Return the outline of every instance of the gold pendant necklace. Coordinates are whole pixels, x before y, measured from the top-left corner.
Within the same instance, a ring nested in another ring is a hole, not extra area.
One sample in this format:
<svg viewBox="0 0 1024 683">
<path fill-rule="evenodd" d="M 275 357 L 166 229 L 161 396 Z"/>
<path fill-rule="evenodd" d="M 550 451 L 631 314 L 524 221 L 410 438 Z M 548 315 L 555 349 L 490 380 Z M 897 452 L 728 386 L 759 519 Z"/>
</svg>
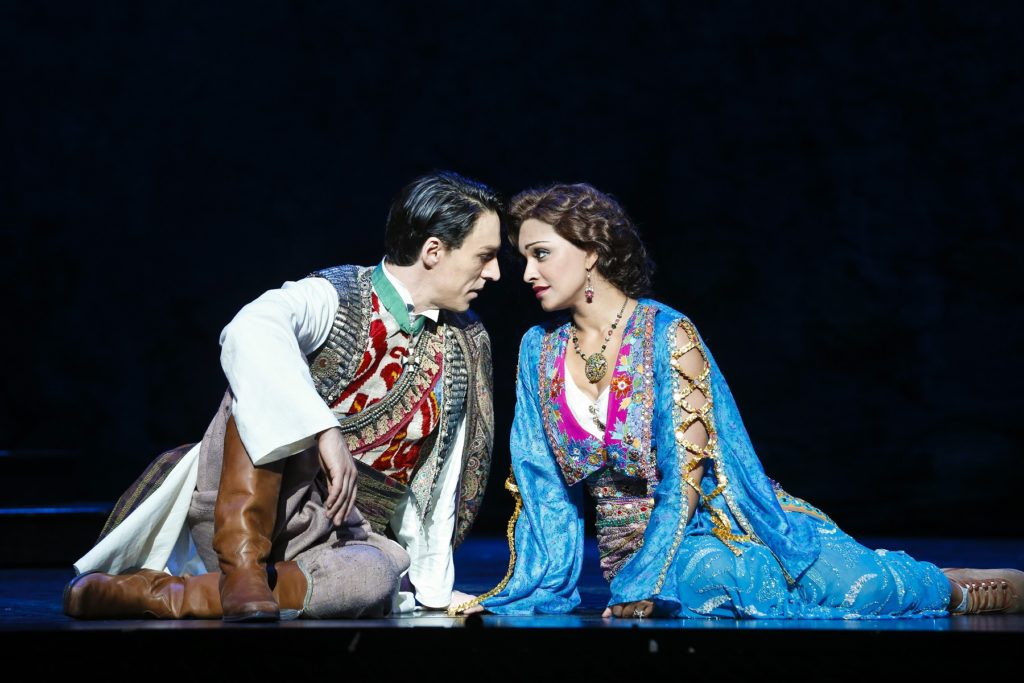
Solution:
<svg viewBox="0 0 1024 683">
<path fill-rule="evenodd" d="M 590 384 L 596 384 L 604 377 L 607 371 L 607 360 L 603 354 L 607 345 L 623 314 L 628 298 L 627 297 L 605 337 L 604 342 L 599 352 L 586 356 L 580 348 L 577 335 L 577 329 L 574 321 L 571 322 L 572 330 L 572 340 L 575 351 L 585 362 L 585 374 Z"/>
</svg>

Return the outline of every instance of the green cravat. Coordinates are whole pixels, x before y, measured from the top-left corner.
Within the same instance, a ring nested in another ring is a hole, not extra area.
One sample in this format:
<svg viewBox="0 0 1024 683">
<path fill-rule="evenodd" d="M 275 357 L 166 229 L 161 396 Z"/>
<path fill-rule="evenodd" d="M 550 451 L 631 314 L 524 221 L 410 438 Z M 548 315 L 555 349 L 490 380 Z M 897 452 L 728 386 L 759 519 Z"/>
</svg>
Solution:
<svg viewBox="0 0 1024 683">
<path fill-rule="evenodd" d="M 417 316 L 415 322 L 411 321 L 409 311 L 405 302 L 383 271 L 383 264 L 378 264 L 372 274 L 372 282 L 379 299 L 384 306 L 396 319 L 402 331 L 411 336 L 418 334 L 424 326 L 424 316 Z"/>
</svg>

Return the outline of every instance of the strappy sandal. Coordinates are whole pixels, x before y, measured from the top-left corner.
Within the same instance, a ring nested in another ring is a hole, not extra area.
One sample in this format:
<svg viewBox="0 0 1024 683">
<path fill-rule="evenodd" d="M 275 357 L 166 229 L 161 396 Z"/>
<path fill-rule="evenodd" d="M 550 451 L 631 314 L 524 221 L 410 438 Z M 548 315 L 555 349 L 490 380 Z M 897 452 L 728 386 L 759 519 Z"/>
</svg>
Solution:
<svg viewBox="0 0 1024 683">
<path fill-rule="evenodd" d="M 1024 572 L 1014 569 L 942 568 L 942 572 L 962 590 L 963 599 L 959 605 L 950 610 L 952 614 L 1013 613 L 1024 613 Z"/>
</svg>

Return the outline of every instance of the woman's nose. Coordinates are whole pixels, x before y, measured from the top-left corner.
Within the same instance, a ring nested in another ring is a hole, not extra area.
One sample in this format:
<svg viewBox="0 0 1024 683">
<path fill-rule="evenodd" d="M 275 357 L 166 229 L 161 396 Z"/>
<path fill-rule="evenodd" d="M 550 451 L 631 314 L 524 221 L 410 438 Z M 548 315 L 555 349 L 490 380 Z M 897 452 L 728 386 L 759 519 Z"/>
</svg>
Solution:
<svg viewBox="0 0 1024 683">
<path fill-rule="evenodd" d="M 483 278 L 490 281 L 498 281 L 500 278 L 500 269 L 498 259 L 495 258 L 489 261 L 482 274 Z"/>
</svg>

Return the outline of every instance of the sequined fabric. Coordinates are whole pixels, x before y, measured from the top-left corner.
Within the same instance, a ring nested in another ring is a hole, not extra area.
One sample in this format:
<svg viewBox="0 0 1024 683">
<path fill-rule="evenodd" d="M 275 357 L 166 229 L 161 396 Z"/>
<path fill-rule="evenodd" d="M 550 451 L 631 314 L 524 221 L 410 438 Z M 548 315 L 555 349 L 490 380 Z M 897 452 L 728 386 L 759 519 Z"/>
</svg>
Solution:
<svg viewBox="0 0 1024 683">
<path fill-rule="evenodd" d="M 586 483 L 591 497 L 595 502 L 596 518 L 595 522 L 602 574 L 609 583 L 622 567 L 643 544 L 644 535 L 654 504 L 654 498 L 646 494 L 648 484 L 645 480 L 628 477 L 609 469 L 604 469 L 587 478 Z"/>
<path fill-rule="evenodd" d="M 512 464 L 523 506 L 514 531 L 515 567 L 505 588 L 481 604 L 498 614 L 564 613 L 579 605 L 577 586 L 582 558 L 582 500 L 579 481 L 584 480 L 596 503 L 601 567 L 611 586 L 610 605 L 652 599 L 660 616 L 694 617 L 843 619 L 945 616 L 950 588 L 943 574 L 933 564 L 916 561 L 902 552 L 872 551 L 857 543 L 814 506 L 788 493 L 766 476 L 747 435 L 729 387 L 694 326 L 681 314 L 651 300 L 640 302 L 654 312 L 650 358 L 635 366 L 630 380 L 636 385 L 641 371 L 650 373 L 652 396 L 647 444 L 639 444 L 656 459 L 657 477 L 629 476 L 606 455 L 607 444 L 572 443 L 571 435 L 559 432 L 572 422 L 559 414 L 557 356 L 564 345 L 563 330 L 534 327 L 524 336 L 520 351 L 516 412 L 511 439 Z M 698 348 L 705 365 L 696 377 L 684 376 L 675 361 L 686 348 Z M 686 427 L 700 420 L 708 435 L 706 447 L 686 441 Z M 699 503 L 691 518 L 687 493 L 696 489 Z M 704 406 L 694 399 L 694 387 L 709 399 Z"/>
<path fill-rule="evenodd" d="M 653 370 L 653 344 L 655 308 L 639 304 L 627 320 L 611 379 L 608 412 L 603 421 L 608 427 L 603 440 L 599 440 L 577 423 L 568 406 L 565 390 L 565 360 L 570 332 L 567 324 L 543 338 L 539 366 L 539 388 L 544 426 L 553 452 L 567 482 L 574 484 L 607 465 L 627 475 L 657 482 L 656 454 L 652 452 L 651 431 L 654 389 Z"/>
</svg>

